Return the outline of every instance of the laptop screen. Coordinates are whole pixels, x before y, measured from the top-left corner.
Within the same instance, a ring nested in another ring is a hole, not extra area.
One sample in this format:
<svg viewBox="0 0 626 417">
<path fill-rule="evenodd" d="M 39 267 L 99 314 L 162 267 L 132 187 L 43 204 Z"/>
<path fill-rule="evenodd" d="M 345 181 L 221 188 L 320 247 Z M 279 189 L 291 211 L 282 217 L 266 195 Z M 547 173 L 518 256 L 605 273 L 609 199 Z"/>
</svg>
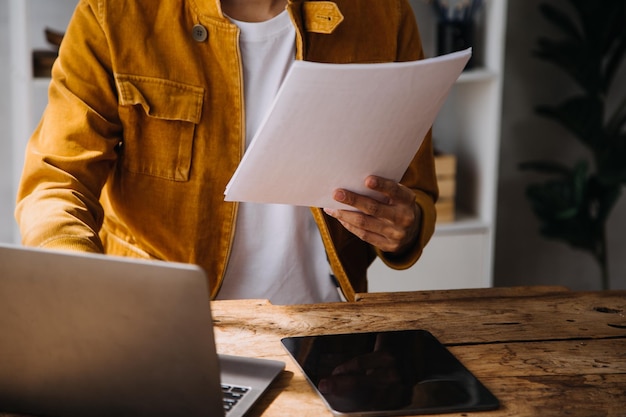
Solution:
<svg viewBox="0 0 626 417">
<path fill-rule="evenodd" d="M 228 357 L 224 362 L 217 355 L 212 324 L 207 278 L 204 271 L 194 265 L 136 260 L 125 258 L 0 245 L 0 405 L 0 410 L 24 414 L 72 417 L 148 416 L 153 417 L 208 417 L 223 416 L 226 403 L 220 383 L 230 384 L 228 371 L 232 370 L 236 377 L 233 383 L 246 386 L 250 392 L 229 411 L 229 417 L 242 415 L 255 401 L 284 367 L 284 363 L 253 358 Z"/>
</svg>

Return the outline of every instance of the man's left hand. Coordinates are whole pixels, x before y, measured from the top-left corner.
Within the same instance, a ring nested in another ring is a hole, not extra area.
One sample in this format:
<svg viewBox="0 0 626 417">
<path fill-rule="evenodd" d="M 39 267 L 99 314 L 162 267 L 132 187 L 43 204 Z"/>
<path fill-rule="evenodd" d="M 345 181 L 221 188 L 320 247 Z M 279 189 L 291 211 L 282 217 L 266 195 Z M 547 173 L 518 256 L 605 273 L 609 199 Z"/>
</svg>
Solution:
<svg viewBox="0 0 626 417">
<path fill-rule="evenodd" d="M 415 200 L 415 193 L 410 189 L 394 181 L 375 176 L 368 176 L 365 180 L 365 186 L 380 193 L 381 201 L 342 189 L 335 190 L 333 197 L 336 201 L 354 207 L 357 211 L 324 208 L 325 213 L 335 218 L 348 230 L 364 241 L 371 244 L 384 252 L 401 253 L 407 249 L 418 237 L 421 219 L 421 211 Z"/>
</svg>

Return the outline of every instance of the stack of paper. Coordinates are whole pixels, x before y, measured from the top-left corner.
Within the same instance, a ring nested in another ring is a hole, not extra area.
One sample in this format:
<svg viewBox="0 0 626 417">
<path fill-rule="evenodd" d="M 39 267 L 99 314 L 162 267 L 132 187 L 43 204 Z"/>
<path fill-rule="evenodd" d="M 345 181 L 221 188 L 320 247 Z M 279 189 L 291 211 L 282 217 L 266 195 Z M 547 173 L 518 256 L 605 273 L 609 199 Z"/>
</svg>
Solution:
<svg viewBox="0 0 626 417">
<path fill-rule="evenodd" d="M 375 194 L 364 186 L 364 179 L 369 175 L 375 175 L 399 181 L 419 148 L 455 82 L 471 56 L 471 49 L 442 56 L 413 62 L 373 64 L 327 64 L 296 61 L 287 75 L 271 107 L 225 191 L 225 200 L 335 208 L 348 208 L 332 199 L 332 192 L 339 187 L 376 198 Z"/>
</svg>

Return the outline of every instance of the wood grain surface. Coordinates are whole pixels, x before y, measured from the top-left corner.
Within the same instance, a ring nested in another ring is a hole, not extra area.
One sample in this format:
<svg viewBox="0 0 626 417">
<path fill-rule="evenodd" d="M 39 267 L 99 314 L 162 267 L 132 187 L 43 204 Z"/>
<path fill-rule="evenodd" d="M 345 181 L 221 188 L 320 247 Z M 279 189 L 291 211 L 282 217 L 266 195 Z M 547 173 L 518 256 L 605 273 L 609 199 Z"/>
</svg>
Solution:
<svg viewBox="0 0 626 417">
<path fill-rule="evenodd" d="M 553 416 L 626 417 L 626 291 L 586 292 L 570 291 L 563 287 L 517 287 L 468 290 L 434 291 L 409 293 L 361 294 L 358 302 L 287 306 L 273 305 L 264 300 L 228 301 L 214 301 L 212 305 L 217 348 L 220 353 L 276 359 L 286 362 L 286 368 L 249 415 L 269 417 L 322 417 L 331 415 L 281 345 L 280 339 L 289 336 L 409 329 L 426 329 L 432 333 L 501 400 L 501 407 L 496 411 L 450 414 L 444 416 L 489 416 L 494 417 Z M 15 417 L 1 413 L 0 417 Z"/>
<path fill-rule="evenodd" d="M 285 336 L 406 329 L 427 329 L 440 339 L 502 402 L 499 410 L 486 412 L 457 414 L 476 416 L 626 416 L 626 292 L 573 292 L 561 287 L 541 287 L 369 295 L 358 302 L 299 306 L 273 306 L 264 301 L 222 301 L 213 303 L 218 351 L 278 359 L 287 362 L 286 371 L 272 387 L 270 392 L 253 412 L 252 416 L 331 416 L 278 341 Z"/>
</svg>

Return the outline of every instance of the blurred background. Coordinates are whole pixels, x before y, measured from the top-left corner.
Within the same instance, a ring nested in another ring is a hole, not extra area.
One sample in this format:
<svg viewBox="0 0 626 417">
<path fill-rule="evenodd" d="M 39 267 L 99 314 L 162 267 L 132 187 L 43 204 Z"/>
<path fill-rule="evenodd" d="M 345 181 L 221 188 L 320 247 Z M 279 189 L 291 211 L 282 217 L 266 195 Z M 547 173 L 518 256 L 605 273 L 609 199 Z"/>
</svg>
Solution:
<svg viewBox="0 0 626 417">
<path fill-rule="evenodd" d="M 424 253 L 424 260 L 410 270 L 395 274 L 375 265 L 372 271 L 372 291 L 526 285 L 563 285 L 575 290 L 598 289 L 602 287 L 600 268 L 588 251 L 573 248 L 562 240 L 547 239 L 539 233 L 540 223 L 526 194 L 527 185 L 547 180 L 546 175 L 520 170 L 519 163 L 537 160 L 552 160 L 570 166 L 590 154 L 561 124 L 537 114 L 535 108 L 540 105 L 556 105 L 579 90 L 560 68 L 532 55 L 541 37 L 559 39 L 561 32 L 540 13 L 540 4 L 546 3 L 571 15 L 570 1 L 565 0 L 487 0 L 474 16 L 469 40 L 474 50 L 474 65 L 462 75 L 434 128 L 435 145 L 443 154 L 453 156 L 450 204 L 441 206 L 442 216 L 432 243 Z M 34 51 L 55 51 L 43 34 L 46 26 L 63 32 L 76 0 L 0 0 L 0 121 L 2 150 L 0 154 L 0 242 L 17 243 L 19 239 L 13 215 L 16 185 L 22 162 L 23 147 L 43 110 L 48 79 L 43 68 L 33 72 L 32 60 Z M 610 288 L 626 289 L 626 196 L 622 195 L 612 210 L 606 224 Z M 441 18 L 430 2 L 411 0 L 419 24 L 427 56 L 440 54 L 441 38 L 455 28 L 440 28 Z M 621 64 L 610 95 L 621 101 L 626 95 L 626 65 Z"/>
</svg>

